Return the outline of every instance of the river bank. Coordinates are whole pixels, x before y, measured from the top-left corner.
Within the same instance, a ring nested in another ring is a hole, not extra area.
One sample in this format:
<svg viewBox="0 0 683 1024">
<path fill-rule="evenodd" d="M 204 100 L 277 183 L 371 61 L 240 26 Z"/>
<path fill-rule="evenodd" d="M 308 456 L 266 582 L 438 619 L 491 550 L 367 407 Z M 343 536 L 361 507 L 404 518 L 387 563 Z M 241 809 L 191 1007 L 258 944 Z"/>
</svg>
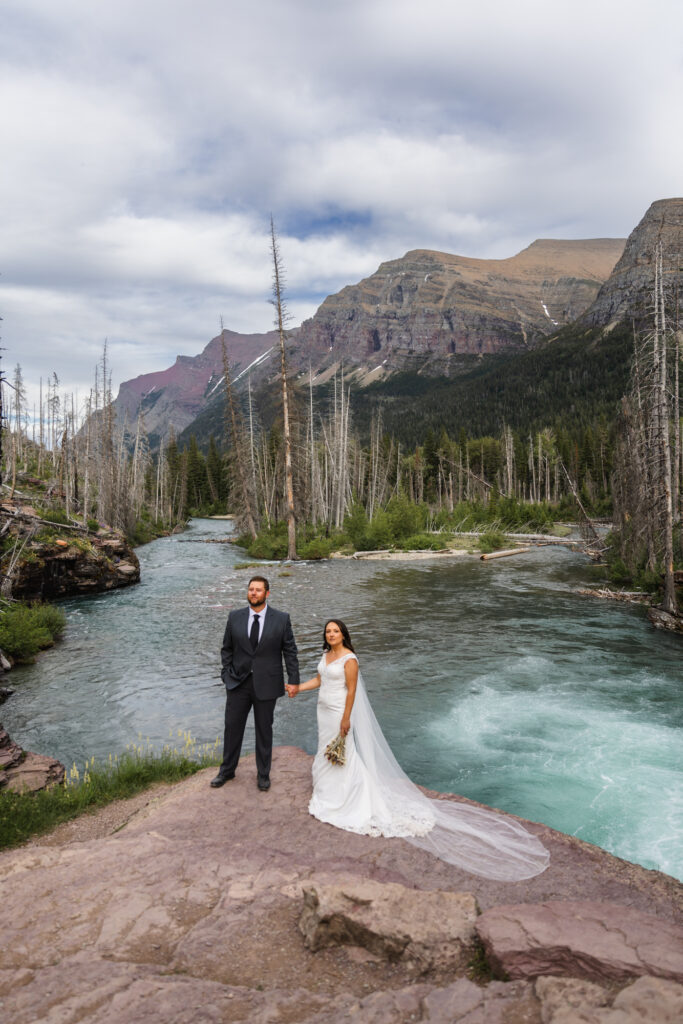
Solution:
<svg viewBox="0 0 683 1024">
<path fill-rule="evenodd" d="M 291 613 L 303 672 L 313 675 L 319 658 L 323 622 L 331 615 L 341 616 L 350 628 L 368 690 L 385 735 L 411 779 L 434 790 L 458 793 L 588 839 L 629 860 L 683 876 L 683 838 L 680 827 L 680 641 L 677 637 L 656 636 L 638 607 L 584 598 L 575 593 L 586 577 L 586 559 L 555 545 L 484 564 L 475 556 L 402 561 L 351 559 L 261 566 L 271 581 L 272 604 Z M 35 665 L 13 669 L 14 696 L 2 708 L 2 721 L 13 739 L 25 749 L 49 753 L 67 766 L 123 751 L 139 734 L 159 749 L 180 729 L 211 745 L 220 732 L 224 708 L 219 651 L 228 610 L 243 604 L 248 570 L 236 569 L 243 554 L 233 544 L 185 543 L 230 537 L 229 524 L 195 519 L 185 533 L 140 547 L 141 581 L 138 586 L 60 603 L 69 623 L 63 640 Z M 275 720 L 275 742 L 316 750 L 315 701 L 279 702 Z M 254 742 L 248 725 L 245 750 Z"/>
<path fill-rule="evenodd" d="M 300 750 L 279 747 L 274 750 L 273 787 L 256 800 L 251 757 L 242 761 L 235 782 L 217 792 L 208 786 L 211 770 L 117 808 L 98 832 L 29 846 L 0 855 L 0 876 L 13 882 L 4 888 L 0 992 L 5 1012 L 18 1024 L 59 1015 L 66 1021 L 199 1019 L 222 1021 L 295 1020 L 301 1024 L 326 1021 L 408 1021 L 501 1020 L 551 1024 L 567 1019 L 559 1011 L 580 1005 L 594 1024 L 608 1020 L 611 1006 L 625 1008 L 646 988 L 651 1009 L 681 1000 L 681 985 L 671 964 L 680 940 L 681 886 L 666 876 L 625 863 L 592 846 L 539 825 L 530 825 L 551 852 L 550 866 L 543 874 L 521 884 L 494 883 L 463 873 L 407 843 L 340 832 L 308 816 L 311 759 Z M 401 928 L 413 937 L 407 953 L 389 956 L 381 952 L 381 935 L 391 936 L 391 920 L 368 925 L 380 937 L 311 950 L 298 927 L 304 904 L 303 892 L 353 891 L 370 885 L 369 909 L 400 890 L 407 909 Z M 426 912 L 431 893 L 474 900 L 474 917 L 464 930 L 436 935 L 433 917 Z M 514 919 L 527 922 L 526 971 L 514 967 L 511 981 L 490 980 L 492 964 L 511 955 L 497 923 Z M 537 914 L 550 914 L 554 931 L 542 934 L 528 922 Z M 581 908 L 583 938 L 572 922 Z"/>
</svg>

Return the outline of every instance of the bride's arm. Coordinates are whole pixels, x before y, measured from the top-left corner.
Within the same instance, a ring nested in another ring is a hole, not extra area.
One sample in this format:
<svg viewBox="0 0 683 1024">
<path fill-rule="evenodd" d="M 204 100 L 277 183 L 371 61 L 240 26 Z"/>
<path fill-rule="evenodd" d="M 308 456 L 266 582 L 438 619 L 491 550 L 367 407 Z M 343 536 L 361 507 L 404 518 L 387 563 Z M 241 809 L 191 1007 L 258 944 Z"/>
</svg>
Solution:
<svg viewBox="0 0 683 1024">
<path fill-rule="evenodd" d="M 286 684 L 287 693 L 289 697 L 295 697 L 299 692 L 313 690 L 319 688 L 321 684 L 320 674 L 318 673 L 316 676 L 302 683 L 297 686 Z"/>
<path fill-rule="evenodd" d="M 358 676 L 358 662 L 353 658 L 348 658 L 344 665 L 345 679 L 347 690 L 347 696 L 344 711 L 341 722 L 340 729 L 341 735 L 345 736 L 349 733 L 351 726 L 351 713 L 355 698 Z"/>
</svg>

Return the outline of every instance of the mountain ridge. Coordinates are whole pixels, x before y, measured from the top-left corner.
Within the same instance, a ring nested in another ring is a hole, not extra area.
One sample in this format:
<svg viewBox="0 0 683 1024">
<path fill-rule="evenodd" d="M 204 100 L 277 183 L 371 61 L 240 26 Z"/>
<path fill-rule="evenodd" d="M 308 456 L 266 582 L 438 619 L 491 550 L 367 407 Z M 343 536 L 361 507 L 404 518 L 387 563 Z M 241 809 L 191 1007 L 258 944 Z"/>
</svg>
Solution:
<svg viewBox="0 0 683 1024">
<path fill-rule="evenodd" d="M 289 364 L 293 373 L 315 372 L 315 384 L 324 383 L 341 360 L 360 385 L 373 382 L 419 363 L 420 372 L 440 376 L 460 373 L 469 356 L 530 347 L 543 341 L 562 322 L 570 322 L 588 307 L 623 249 L 623 239 L 558 240 L 538 239 L 515 255 L 496 260 L 468 257 L 425 249 L 413 249 L 400 258 L 383 262 L 374 274 L 327 297 L 313 317 L 288 333 Z M 153 448 L 163 436 L 185 432 L 198 416 L 216 420 L 216 435 L 223 427 L 215 403 L 223 375 L 220 335 L 213 338 L 198 356 L 178 356 L 173 366 L 123 382 L 114 403 L 118 419 L 133 423 L 141 411 Z M 277 369 L 269 354 L 278 340 L 277 331 L 247 334 L 224 330 L 233 380 L 250 368 L 257 386 Z"/>
</svg>

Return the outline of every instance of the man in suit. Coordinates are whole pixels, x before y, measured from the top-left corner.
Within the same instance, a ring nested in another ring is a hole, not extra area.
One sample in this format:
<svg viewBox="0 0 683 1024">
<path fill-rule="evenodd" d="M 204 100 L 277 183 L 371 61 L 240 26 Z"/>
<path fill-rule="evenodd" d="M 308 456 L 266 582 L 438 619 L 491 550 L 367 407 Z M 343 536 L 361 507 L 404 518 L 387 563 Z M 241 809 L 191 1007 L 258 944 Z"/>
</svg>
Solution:
<svg viewBox="0 0 683 1024">
<path fill-rule="evenodd" d="M 255 749 L 258 789 L 264 791 L 269 790 L 272 752 L 272 726 L 276 700 L 284 694 L 283 656 L 285 662 L 289 685 L 299 685 L 298 657 L 289 614 L 277 610 L 268 605 L 269 583 L 265 577 L 255 576 L 249 580 L 247 595 L 248 607 L 229 612 L 222 648 L 222 679 L 226 688 L 226 702 L 223 759 L 218 774 L 210 783 L 216 789 L 234 778 L 240 754 L 248 713 L 253 708 L 256 742 Z"/>
</svg>

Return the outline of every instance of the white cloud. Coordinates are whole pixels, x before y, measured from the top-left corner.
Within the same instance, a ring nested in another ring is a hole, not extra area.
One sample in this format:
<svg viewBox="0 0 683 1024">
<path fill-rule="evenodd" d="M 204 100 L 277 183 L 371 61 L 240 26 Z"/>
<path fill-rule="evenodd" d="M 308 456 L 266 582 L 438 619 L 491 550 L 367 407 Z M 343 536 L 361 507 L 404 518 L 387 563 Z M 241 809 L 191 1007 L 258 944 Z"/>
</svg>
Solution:
<svg viewBox="0 0 683 1024">
<path fill-rule="evenodd" d="M 485 0 L 476 6 L 437 0 L 349 0 L 339 5 L 315 0 L 153 0 L 95 4 L 88 0 L 4 0 L 0 47 L 1 133 L 0 212 L 3 234 L 0 298 L 6 368 L 20 360 L 28 384 L 55 368 L 66 385 L 87 388 L 104 337 L 108 337 L 115 381 L 165 366 L 179 353 L 196 354 L 216 330 L 220 314 L 232 329 L 262 331 L 271 328 L 268 216 L 275 213 L 287 275 L 290 308 L 298 320 L 310 315 L 323 295 L 372 272 L 379 263 L 413 248 L 441 248 L 471 256 L 509 256 L 538 237 L 625 236 L 653 200 L 679 193 L 683 144 L 677 131 L 683 80 L 683 12 L 670 0 L 544 1 Z"/>
</svg>

